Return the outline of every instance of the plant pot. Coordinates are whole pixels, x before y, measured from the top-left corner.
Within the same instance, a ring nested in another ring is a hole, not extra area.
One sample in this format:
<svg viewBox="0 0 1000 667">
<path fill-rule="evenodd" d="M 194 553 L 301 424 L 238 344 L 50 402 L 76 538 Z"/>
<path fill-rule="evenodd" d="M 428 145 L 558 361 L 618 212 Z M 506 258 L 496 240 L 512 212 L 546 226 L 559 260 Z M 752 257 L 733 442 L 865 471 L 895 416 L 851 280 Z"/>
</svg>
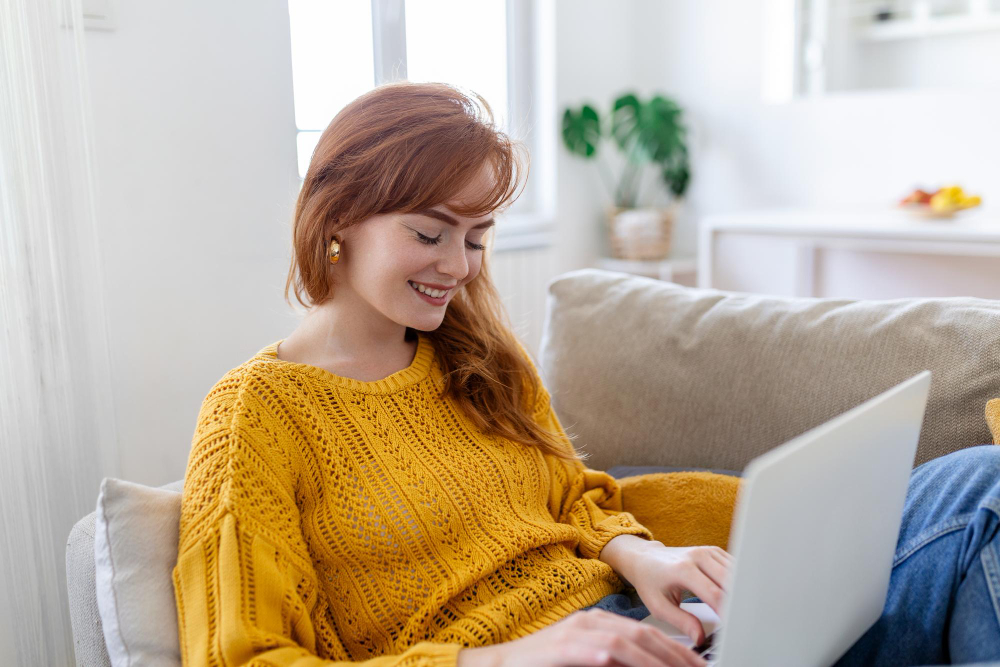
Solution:
<svg viewBox="0 0 1000 667">
<path fill-rule="evenodd" d="M 672 231 L 678 208 L 678 201 L 666 207 L 630 209 L 616 207 L 610 208 L 606 218 L 609 228 L 609 238 L 612 258 L 631 260 L 662 260 L 668 257 L 671 249 Z"/>
</svg>

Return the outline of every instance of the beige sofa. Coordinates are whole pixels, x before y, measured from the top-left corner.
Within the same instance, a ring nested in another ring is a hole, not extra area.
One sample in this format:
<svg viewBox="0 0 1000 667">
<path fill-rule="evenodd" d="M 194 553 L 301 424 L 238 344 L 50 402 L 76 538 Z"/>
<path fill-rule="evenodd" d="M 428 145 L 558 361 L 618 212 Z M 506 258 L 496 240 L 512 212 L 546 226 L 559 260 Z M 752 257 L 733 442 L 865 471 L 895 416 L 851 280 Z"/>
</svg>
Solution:
<svg viewBox="0 0 1000 667">
<path fill-rule="evenodd" d="M 984 419 L 985 402 L 1000 395 L 1000 302 L 971 298 L 908 299 L 885 301 L 785 298 L 694 289 L 660 281 L 593 269 L 565 273 L 550 282 L 538 365 L 564 428 L 578 436 L 574 443 L 589 454 L 588 465 L 622 476 L 655 470 L 704 469 L 739 472 L 754 457 L 848 409 L 926 368 L 933 371 L 933 382 L 915 464 L 959 449 L 993 441 Z M 96 603 L 94 580 L 94 513 L 78 521 L 68 538 L 66 560 L 70 607 L 78 666 L 103 667 L 109 664 Z M 181 490 L 182 479 L 163 487 Z"/>
</svg>

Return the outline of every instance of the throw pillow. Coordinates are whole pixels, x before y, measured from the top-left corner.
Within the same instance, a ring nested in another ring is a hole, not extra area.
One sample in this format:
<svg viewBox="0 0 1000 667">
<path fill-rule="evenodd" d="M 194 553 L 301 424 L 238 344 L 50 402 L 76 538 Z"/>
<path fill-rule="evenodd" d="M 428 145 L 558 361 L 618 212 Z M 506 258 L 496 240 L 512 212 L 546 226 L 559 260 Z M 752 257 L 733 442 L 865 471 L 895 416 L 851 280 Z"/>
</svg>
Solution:
<svg viewBox="0 0 1000 667">
<path fill-rule="evenodd" d="M 684 471 L 641 474 L 619 479 L 624 510 L 632 514 L 638 522 L 650 529 L 655 539 L 668 546 L 689 546 L 714 545 L 728 550 L 729 535 L 741 480 L 741 477 L 705 471 Z"/>
<path fill-rule="evenodd" d="M 1000 397 L 989 401 L 986 405 L 986 420 L 992 435 L 994 444 L 1000 445 Z"/>
<path fill-rule="evenodd" d="M 181 661 L 172 571 L 177 561 L 181 492 L 151 487 L 114 478 L 104 478 L 102 482 L 95 515 L 95 581 L 98 607 L 109 657 L 113 667 L 181 667 Z"/>
</svg>

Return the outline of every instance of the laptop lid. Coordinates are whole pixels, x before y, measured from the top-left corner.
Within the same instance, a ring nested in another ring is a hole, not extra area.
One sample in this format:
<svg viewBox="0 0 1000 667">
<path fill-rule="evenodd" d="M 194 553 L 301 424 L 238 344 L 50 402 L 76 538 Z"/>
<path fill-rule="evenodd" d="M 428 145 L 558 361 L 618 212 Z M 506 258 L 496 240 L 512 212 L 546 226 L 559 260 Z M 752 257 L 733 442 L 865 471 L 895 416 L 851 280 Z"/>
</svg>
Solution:
<svg viewBox="0 0 1000 667">
<path fill-rule="evenodd" d="M 931 379 L 931 371 L 924 371 L 893 388 L 749 462 L 736 506 L 729 548 L 734 557 L 728 594 L 723 598 L 717 660 L 726 667 L 753 665 L 809 667 L 832 665 L 882 615 L 910 476 L 913 465 Z"/>
</svg>

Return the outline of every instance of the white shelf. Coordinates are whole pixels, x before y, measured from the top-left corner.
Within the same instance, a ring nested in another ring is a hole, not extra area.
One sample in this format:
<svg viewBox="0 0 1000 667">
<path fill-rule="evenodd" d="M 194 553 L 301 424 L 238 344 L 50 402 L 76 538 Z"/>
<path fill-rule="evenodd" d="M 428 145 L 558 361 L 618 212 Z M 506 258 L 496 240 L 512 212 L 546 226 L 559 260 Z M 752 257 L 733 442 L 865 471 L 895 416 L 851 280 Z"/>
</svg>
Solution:
<svg viewBox="0 0 1000 667">
<path fill-rule="evenodd" d="M 801 236 L 831 236 L 947 241 L 976 243 L 983 242 L 994 244 L 1000 242 L 1000 211 L 982 206 L 960 212 L 952 219 L 935 219 L 921 218 L 906 210 L 896 207 L 851 206 L 824 210 L 806 209 L 759 210 L 706 216 L 700 223 L 699 228 L 763 234 L 793 234 Z"/>
<path fill-rule="evenodd" d="M 614 258 L 602 257 L 598 260 L 598 268 L 606 270 L 634 274 L 673 282 L 675 276 L 679 274 L 694 274 L 697 269 L 696 257 L 679 257 L 656 261 L 628 260 Z"/>
<path fill-rule="evenodd" d="M 909 39 L 935 35 L 948 35 L 1000 30 L 1000 12 L 988 12 L 980 15 L 972 14 L 930 17 L 923 19 L 912 19 L 877 21 L 872 22 L 859 29 L 859 38 L 868 41 L 887 41 Z"/>
</svg>

